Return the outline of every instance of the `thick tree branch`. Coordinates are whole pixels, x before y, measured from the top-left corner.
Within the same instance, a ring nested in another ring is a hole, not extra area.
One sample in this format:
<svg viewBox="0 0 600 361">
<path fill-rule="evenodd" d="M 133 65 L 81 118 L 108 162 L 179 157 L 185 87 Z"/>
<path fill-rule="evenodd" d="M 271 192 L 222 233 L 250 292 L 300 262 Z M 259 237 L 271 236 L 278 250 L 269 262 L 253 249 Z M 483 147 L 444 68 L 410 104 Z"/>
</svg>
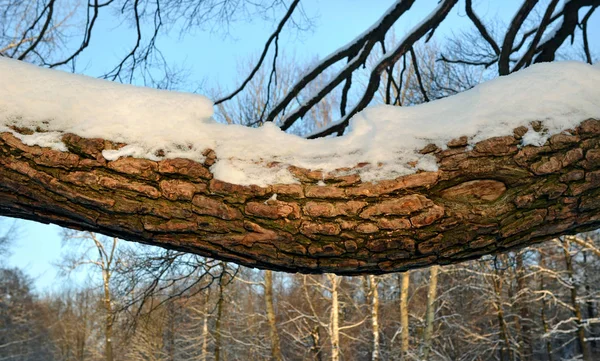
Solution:
<svg viewBox="0 0 600 361">
<path fill-rule="evenodd" d="M 581 8 L 587 6 L 591 6 L 596 7 L 600 5 L 600 0 L 573 0 L 565 3 L 562 21 L 551 36 L 536 49 L 537 54 L 534 58 L 534 63 L 546 62 L 553 61 L 557 50 L 569 36 L 573 34 L 579 20 L 578 13 Z"/>
<path fill-rule="evenodd" d="M 509 63 L 512 52 L 514 41 L 523 23 L 538 1 L 539 0 L 525 0 L 525 1 L 514 16 L 505 35 L 498 61 L 498 67 L 499 75 L 508 75 L 510 72 L 510 68 Z"/>
<path fill-rule="evenodd" d="M 600 120 L 587 120 L 569 134 L 556 134 L 542 147 L 517 147 L 525 127 L 514 130 L 516 135 L 483 140 L 470 149 L 465 138 L 450 142 L 446 151 L 429 146 L 424 150 L 438 158 L 439 171 L 419 173 L 377 183 L 362 183 L 357 175 L 340 176 L 292 167 L 301 184 L 262 187 L 233 185 L 213 179 L 208 167 L 215 159 L 210 158 L 203 164 L 184 159 L 154 161 L 130 158 L 108 161 L 102 157 L 102 150 L 120 146 L 101 139 L 84 139 L 68 133 L 63 136 L 68 152 L 24 145 L 11 133 L 0 133 L 0 214 L 102 233 L 124 239 L 236 262 L 244 265 L 288 271 L 358 274 L 395 272 L 428 265 L 454 263 L 539 242 L 560 236 L 594 229 L 600 227 Z"/>
<path fill-rule="evenodd" d="M 558 0 L 552 0 L 548 6 L 541 20 L 536 33 L 529 47 L 525 53 L 517 63 L 513 69 L 514 72 L 526 66 L 530 65 L 534 54 L 537 47 L 547 27 L 551 22 L 551 17 L 558 3 Z"/>
</svg>

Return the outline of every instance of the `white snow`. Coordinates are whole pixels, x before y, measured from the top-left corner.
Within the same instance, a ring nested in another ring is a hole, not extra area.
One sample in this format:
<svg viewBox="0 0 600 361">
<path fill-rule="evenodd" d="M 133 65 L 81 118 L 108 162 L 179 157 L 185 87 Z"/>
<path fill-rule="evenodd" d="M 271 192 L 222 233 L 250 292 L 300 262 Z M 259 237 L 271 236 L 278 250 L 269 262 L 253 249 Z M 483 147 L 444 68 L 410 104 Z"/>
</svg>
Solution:
<svg viewBox="0 0 600 361">
<path fill-rule="evenodd" d="M 218 159 L 211 169 L 217 179 L 238 184 L 254 184 L 293 183 L 298 181 L 287 170 L 288 165 L 329 171 L 366 162 L 372 165 L 355 170 L 364 181 L 375 181 L 412 173 L 419 169 L 434 170 L 438 168 L 432 155 L 419 155 L 418 151 L 431 142 L 443 148 L 449 140 L 466 135 L 472 144 L 489 137 L 513 134 L 512 129 L 536 120 L 542 121 L 546 130 L 542 134 L 530 130 L 524 138 L 524 144 L 542 144 L 552 135 L 577 126 L 582 121 L 589 118 L 600 118 L 600 67 L 574 62 L 539 64 L 509 76 L 499 78 L 457 95 L 425 104 L 411 107 L 373 106 L 356 115 L 345 135 L 337 138 L 309 140 L 285 133 L 270 123 L 260 128 L 220 124 L 212 120 L 212 103 L 204 96 L 134 87 L 38 67 L 6 58 L 0 58 L 0 132 L 10 131 L 27 143 L 64 150 L 59 136 L 67 131 L 85 137 L 99 137 L 129 145 L 117 151 L 105 151 L 104 156 L 111 161 L 125 155 L 153 159 L 182 157 L 203 161 L 202 153 L 206 148 L 214 149 Z M 44 130 L 30 135 L 22 135 L 10 130 L 9 125 Z"/>
</svg>

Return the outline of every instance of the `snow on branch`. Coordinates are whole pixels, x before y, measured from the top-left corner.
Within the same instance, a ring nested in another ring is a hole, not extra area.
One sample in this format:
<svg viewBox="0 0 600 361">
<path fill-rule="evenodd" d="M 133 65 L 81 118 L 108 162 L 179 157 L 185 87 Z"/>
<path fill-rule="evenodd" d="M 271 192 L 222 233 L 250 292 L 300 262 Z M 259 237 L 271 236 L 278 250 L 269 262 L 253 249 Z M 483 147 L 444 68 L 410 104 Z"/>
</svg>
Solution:
<svg viewBox="0 0 600 361">
<path fill-rule="evenodd" d="M 0 132 L 10 132 L 28 145 L 37 145 L 67 150 L 60 137 L 67 132 L 86 138 L 100 138 L 125 145 L 117 149 L 104 150 L 103 155 L 108 161 L 127 156 L 157 160 L 167 158 L 186 158 L 204 162 L 209 148 L 217 159 L 210 169 L 217 179 L 241 185 L 255 184 L 294 183 L 298 181 L 289 170 L 289 166 L 348 174 L 358 174 L 363 181 L 376 181 L 413 173 L 420 170 L 433 171 L 438 168 L 435 157 L 419 152 L 431 143 L 443 149 L 450 140 L 466 136 L 470 144 L 495 136 L 512 135 L 515 128 L 522 126 L 529 130 L 522 138 L 522 144 L 541 145 L 552 135 L 574 128 L 582 121 L 591 118 L 600 119 L 600 68 L 583 63 L 571 62 L 540 64 L 509 76 L 496 79 L 454 96 L 411 107 L 375 106 L 364 109 L 378 83 L 379 75 L 399 57 L 409 51 L 414 41 L 433 29 L 452 5 L 453 1 L 446 1 L 431 17 L 412 32 L 400 44 L 375 66 L 364 99 L 339 123 L 329 129 L 349 129 L 343 137 L 310 140 L 286 133 L 270 123 L 260 128 L 221 124 L 212 120 L 212 103 L 203 96 L 137 87 L 41 68 L 11 59 L 0 58 L 0 76 L 9 87 L 0 88 Z M 540 120 L 542 128 L 531 125 Z"/>
</svg>

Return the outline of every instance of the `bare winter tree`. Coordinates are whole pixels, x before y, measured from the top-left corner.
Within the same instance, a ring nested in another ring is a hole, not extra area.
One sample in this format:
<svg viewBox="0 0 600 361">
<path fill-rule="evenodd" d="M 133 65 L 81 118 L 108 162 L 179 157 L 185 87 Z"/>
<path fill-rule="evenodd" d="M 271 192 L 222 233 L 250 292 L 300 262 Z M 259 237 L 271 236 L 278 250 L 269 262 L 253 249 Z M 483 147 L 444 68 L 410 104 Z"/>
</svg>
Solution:
<svg viewBox="0 0 600 361">
<path fill-rule="evenodd" d="M 109 239 L 91 232 L 65 232 L 65 240 L 73 241 L 77 240 L 82 243 L 86 250 L 78 254 L 73 257 L 69 256 L 65 256 L 65 268 L 67 272 L 72 271 L 78 268 L 87 266 L 93 268 L 97 268 L 101 275 L 102 303 L 104 311 L 104 321 L 102 324 L 105 342 L 104 346 L 104 360 L 109 361 L 114 361 L 113 350 L 113 338 L 115 318 L 113 292 L 113 275 L 119 261 L 118 238 Z"/>
<path fill-rule="evenodd" d="M 129 158 L 109 162 L 100 155 L 105 148 L 118 146 L 102 140 L 89 140 L 65 133 L 66 152 L 27 146 L 11 133 L 0 134 L 0 214 L 97 232 L 257 267 L 291 271 L 355 274 L 394 272 L 427 265 L 453 263 L 598 227 L 597 209 L 593 205 L 597 188 L 599 121 L 582 119 L 581 125 L 568 136 L 556 135 L 544 146 L 517 147 L 523 134 L 517 129 L 514 136 L 486 139 L 472 149 L 459 139 L 449 145 L 450 150 L 422 149 L 436 157 L 441 168 L 436 172 L 423 172 L 375 184 L 309 169 L 290 168 L 302 184 L 263 187 L 234 185 L 213 179 L 209 168 L 217 155 L 207 150 L 207 162 L 203 164 L 183 159 L 155 161 Z M 399 0 L 367 31 L 311 67 L 276 99 L 271 99 L 278 75 L 279 38 L 284 31 L 301 27 L 306 18 L 299 0 L 287 1 L 96 1 L 64 13 L 56 1 L 2 2 L 4 16 L 9 17 L 0 48 L 2 55 L 29 60 L 48 67 L 73 67 L 97 35 L 97 23 L 114 7 L 119 9 L 119 18 L 132 24 L 136 41 L 112 68 L 105 71 L 104 78 L 129 82 L 136 78 L 157 85 L 156 72 L 168 77 L 173 71 L 161 54 L 157 40 L 176 20 L 185 23 L 186 32 L 206 26 L 232 27 L 239 13 L 257 13 L 266 9 L 279 16 L 254 66 L 236 90 L 214 102 L 219 107 L 236 98 L 261 74 L 266 87 L 264 105 L 253 123 L 275 122 L 284 130 L 291 130 L 315 114 L 314 109 L 329 95 L 339 98 L 335 122 L 322 122 L 324 127 L 308 136 L 312 138 L 343 134 L 354 114 L 377 101 L 383 85 L 385 102 L 396 104 L 404 77 L 410 75 L 422 101 L 428 101 L 472 86 L 471 77 L 459 84 L 440 78 L 430 87 L 427 82 L 432 76 L 427 63 L 444 68 L 455 80 L 475 69 L 493 69 L 497 75 L 506 75 L 536 63 L 554 61 L 565 47 L 581 50 L 587 63 L 594 60 L 587 33 L 599 0 L 572 0 L 560 6 L 558 1 L 523 1 L 508 24 L 491 27 L 491 19 L 482 19 L 472 1 L 443 0 L 393 47 L 385 45 L 397 26 L 410 16 L 415 0 Z M 436 56 L 425 56 L 425 46 L 452 10 L 464 11 L 477 41 L 477 49 L 445 48 Z M 84 19 L 76 46 L 60 42 L 61 23 Z M 122 186 L 108 192 L 96 183 L 100 176 Z M 406 215 L 389 214 L 397 202 L 412 206 Z M 64 51 L 50 55 L 48 48 L 61 43 Z M 135 193 L 141 189 L 151 190 L 151 196 Z M 279 200 L 265 203 L 276 192 Z M 473 212 L 464 204 L 476 204 Z M 532 194 L 541 202 L 528 201 Z M 86 16 L 71 14 L 80 9 Z M 395 216 L 393 223 L 384 216 Z"/>
<path fill-rule="evenodd" d="M 31 360 L 50 359 L 52 354 L 52 345 L 48 341 L 48 330 L 44 328 L 42 320 L 44 312 L 44 307 L 35 301 L 35 296 L 31 289 L 32 282 L 23 272 L 18 269 L 0 268 L 0 360 L 22 360 L 27 361 Z"/>
</svg>

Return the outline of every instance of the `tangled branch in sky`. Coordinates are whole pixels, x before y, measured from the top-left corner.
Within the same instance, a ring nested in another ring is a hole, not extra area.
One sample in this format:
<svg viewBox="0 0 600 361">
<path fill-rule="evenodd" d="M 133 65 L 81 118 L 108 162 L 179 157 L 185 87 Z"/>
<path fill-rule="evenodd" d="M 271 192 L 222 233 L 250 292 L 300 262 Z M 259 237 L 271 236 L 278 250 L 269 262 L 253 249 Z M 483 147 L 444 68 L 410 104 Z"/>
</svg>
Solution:
<svg viewBox="0 0 600 361">
<path fill-rule="evenodd" d="M 600 0 L 574 0 L 563 3 L 556 0 L 543 3 L 524 0 L 508 24 L 496 26 L 495 19 L 481 19 L 471 0 L 444 0 L 398 41 L 390 42 L 400 26 L 413 16 L 412 9 L 417 0 L 400 0 L 394 3 L 381 18 L 363 33 L 336 51 L 313 64 L 311 68 L 295 79 L 285 94 L 272 94 L 279 77 L 277 59 L 282 53 L 279 42 L 281 35 L 294 29 L 305 30 L 310 21 L 300 0 L 225 1 L 203 0 L 199 1 L 123 0 L 93 1 L 77 7 L 57 0 L 36 0 L 26 1 L 0 0 L 0 55 L 27 61 L 50 67 L 69 67 L 75 71 L 77 60 L 99 36 L 98 24 L 103 18 L 118 15 L 119 20 L 130 24 L 136 41 L 102 76 L 107 79 L 129 82 L 140 76 L 149 85 L 163 87 L 175 78 L 177 73 L 163 55 L 157 40 L 178 25 L 182 32 L 205 30 L 227 32 L 234 23 L 244 17 L 261 15 L 274 23 L 275 29 L 266 40 L 259 57 L 235 90 L 216 100 L 216 105 L 230 101 L 243 92 L 263 68 L 269 68 L 267 80 L 262 85 L 267 88 L 262 111 L 249 124 L 255 125 L 273 121 L 284 130 L 290 130 L 305 119 L 310 112 L 328 97 L 335 97 L 338 108 L 337 119 L 307 136 L 313 138 L 343 133 L 354 115 L 374 102 L 383 83 L 387 93 L 384 103 L 402 105 L 389 91 L 393 88 L 398 95 L 408 63 L 417 81 L 421 102 L 443 97 L 475 85 L 469 84 L 457 87 L 459 75 L 454 76 L 453 86 L 440 86 L 437 91 L 425 85 L 423 59 L 414 52 L 430 40 L 452 9 L 463 11 L 473 27 L 470 33 L 451 39 L 435 55 L 436 60 L 448 69 L 486 69 L 495 71 L 497 75 L 506 75 L 535 63 L 555 60 L 561 48 L 580 49 L 587 63 L 592 63 L 593 55 L 589 43 L 589 19 L 600 4 Z M 317 78 L 328 73 L 325 81 Z M 81 39 L 73 43 L 73 37 Z"/>
</svg>

